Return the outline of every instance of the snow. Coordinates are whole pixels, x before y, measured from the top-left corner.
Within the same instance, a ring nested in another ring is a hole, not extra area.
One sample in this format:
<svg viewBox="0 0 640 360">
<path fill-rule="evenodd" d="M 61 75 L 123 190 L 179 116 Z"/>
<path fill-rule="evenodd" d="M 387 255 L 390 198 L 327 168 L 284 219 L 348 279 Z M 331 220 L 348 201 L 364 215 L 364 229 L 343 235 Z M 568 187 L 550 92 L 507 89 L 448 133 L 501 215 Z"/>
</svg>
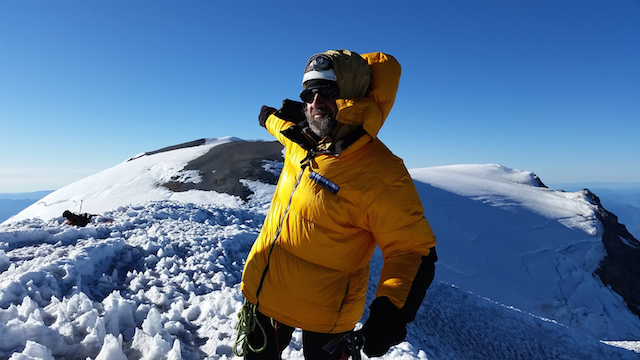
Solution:
<svg viewBox="0 0 640 360">
<path fill-rule="evenodd" d="M 217 145 L 239 138 L 208 139 L 205 145 L 140 156 L 54 192 L 0 226 L 0 359 L 231 359 L 236 333 L 236 313 L 243 301 L 239 286 L 244 260 L 261 227 L 275 186 L 244 180 L 255 194 L 246 202 L 234 196 L 203 191 L 174 193 L 158 185 L 172 178 L 198 182 L 199 174 L 181 172 L 185 164 Z M 393 348 L 383 359 L 640 359 L 640 320 L 627 309 L 623 300 L 600 282 L 593 272 L 604 255 L 594 206 L 581 192 L 569 193 L 538 187 L 533 173 L 491 165 L 458 165 L 411 170 L 430 222 L 438 238 L 437 275 L 414 322 L 409 325 L 407 341 Z M 100 215 L 86 228 L 69 227 L 60 215 L 66 209 L 78 212 L 81 203 L 84 211 Z M 296 331 L 283 359 L 302 359 L 301 332 Z M 383 262 L 378 251 L 371 263 L 371 285 L 375 286 Z M 264 167 L 279 171 L 278 164 L 268 163 Z M 367 299 L 371 302 L 375 289 L 371 287 Z"/>
</svg>

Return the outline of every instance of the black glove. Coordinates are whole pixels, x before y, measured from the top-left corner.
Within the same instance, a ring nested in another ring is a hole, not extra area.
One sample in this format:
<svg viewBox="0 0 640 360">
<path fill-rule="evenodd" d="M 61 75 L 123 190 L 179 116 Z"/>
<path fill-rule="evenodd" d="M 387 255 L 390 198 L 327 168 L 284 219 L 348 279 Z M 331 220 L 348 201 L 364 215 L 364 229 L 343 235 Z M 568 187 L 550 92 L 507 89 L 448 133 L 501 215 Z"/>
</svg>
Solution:
<svg viewBox="0 0 640 360">
<path fill-rule="evenodd" d="M 370 307 L 370 314 L 369 318 L 364 325 L 361 331 L 365 339 L 364 352 L 367 356 L 372 357 L 382 356 L 387 353 L 391 346 L 396 345 L 404 341 L 407 333 L 406 329 L 406 325 L 399 309 L 393 304 L 387 296 L 377 298 L 373 301 Z"/>
<path fill-rule="evenodd" d="M 261 107 L 261 110 L 259 116 L 259 122 L 262 127 L 266 127 L 265 122 L 266 124 L 266 120 L 269 116 L 277 111 L 275 108 L 269 107 L 265 105 Z"/>
<path fill-rule="evenodd" d="M 295 123 L 298 123 L 305 120 L 305 113 L 304 115 L 305 104 L 301 102 L 286 99 L 282 102 L 282 106 L 277 112 L 277 116 L 282 119 L 288 121 Z"/>
</svg>

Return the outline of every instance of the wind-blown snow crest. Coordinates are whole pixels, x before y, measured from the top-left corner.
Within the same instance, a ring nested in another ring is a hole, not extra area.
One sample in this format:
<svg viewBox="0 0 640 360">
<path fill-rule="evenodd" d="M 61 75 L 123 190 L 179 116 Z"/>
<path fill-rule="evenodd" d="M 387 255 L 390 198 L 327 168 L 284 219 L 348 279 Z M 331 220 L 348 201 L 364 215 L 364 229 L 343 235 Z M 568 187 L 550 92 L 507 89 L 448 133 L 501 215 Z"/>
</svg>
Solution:
<svg viewBox="0 0 640 360">
<path fill-rule="evenodd" d="M 531 172 L 512 169 L 492 164 L 486 165 L 458 165 L 410 170 L 412 177 L 419 181 L 423 179 L 434 187 L 440 188 L 456 194 L 478 200 L 505 209 L 521 207 L 550 219 L 556 219 L 565 226 L 581 230 L 590 235 L 599 235 L 600 225 L 595 215 L 595 206 L 589 202 L 588 198 L 580 192 L 571 193 L 540 187 L 541 181 Z"/>
</svg>

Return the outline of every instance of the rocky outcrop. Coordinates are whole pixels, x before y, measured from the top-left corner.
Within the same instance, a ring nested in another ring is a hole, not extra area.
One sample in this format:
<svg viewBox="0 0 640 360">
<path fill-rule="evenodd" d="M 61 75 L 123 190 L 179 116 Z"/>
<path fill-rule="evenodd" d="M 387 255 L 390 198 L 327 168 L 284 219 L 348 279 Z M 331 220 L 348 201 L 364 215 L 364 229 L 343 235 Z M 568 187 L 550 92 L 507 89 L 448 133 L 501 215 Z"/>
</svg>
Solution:
<svg viewBox="0 0 640 360">
<path fill-rule="evenodd" d="M 266 142 L 262 141 L 235 141 L 214 146 L 204 155 L 188 163 L 182 171 L 197 171 L 201 179 L 196 182 L 170 181 L 162 185 L 175 192 L 181 192 L 191 190 L 213 191 L 238 196 L 245 200 L 252 194 L 251 190 L 242 184 L 239 180 L 254 180 L 269 184 L 277 184 L 278 176 L 264 168 L 265 161 L 282 162 L 283 158 L 282 152 L 283 146 L 277 141 Z"/>
<path fill-rule="evenodd" d="M 595 272 L 600 278 L 603 283 L 608 286 L 625 300 L 629 309 L 640 318 L 640 242 L 629 233 L 624 225 L 619 223 L 617 216 L 603 208 L 598 197 L 586 189 L 582 191 L 586 197 L 590 199 L 592 203 L 598 206 L 597 215 L 602 224 L 603 228 L 602 241 L 607 254 L 600 263 L 599 267 Z"/>
</svg>

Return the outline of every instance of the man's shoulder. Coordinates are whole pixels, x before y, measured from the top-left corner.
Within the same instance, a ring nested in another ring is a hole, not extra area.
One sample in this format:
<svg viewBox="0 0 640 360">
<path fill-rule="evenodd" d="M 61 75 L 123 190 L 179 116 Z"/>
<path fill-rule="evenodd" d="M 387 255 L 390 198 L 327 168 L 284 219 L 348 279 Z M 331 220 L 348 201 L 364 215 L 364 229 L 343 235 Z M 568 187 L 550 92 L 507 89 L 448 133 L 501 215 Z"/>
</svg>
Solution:
<svg viewBox="0 0 640 360">
<path fill-rule="evenodd" d="M 390 169 L 407 171 L 406 170 L 402 159 L 393 153 L 383 142 L 376 138 L 375 138 L 364 147 L 363 148 L 366 152 L 364 155 L 370 159 L 372 163 L 377 163 L 382 165 L 391 167 Z"/>
<path fill-rule="evenodd" d="M 408 172 L 401 158 L 397 156 L 377 138 L 372 140 L 356 152 L 347 162 L 356 169 L 360 177 L 374 177 L 383 182 L 388 184 L 403 176 L 407 175 Z"/>
</svg>

